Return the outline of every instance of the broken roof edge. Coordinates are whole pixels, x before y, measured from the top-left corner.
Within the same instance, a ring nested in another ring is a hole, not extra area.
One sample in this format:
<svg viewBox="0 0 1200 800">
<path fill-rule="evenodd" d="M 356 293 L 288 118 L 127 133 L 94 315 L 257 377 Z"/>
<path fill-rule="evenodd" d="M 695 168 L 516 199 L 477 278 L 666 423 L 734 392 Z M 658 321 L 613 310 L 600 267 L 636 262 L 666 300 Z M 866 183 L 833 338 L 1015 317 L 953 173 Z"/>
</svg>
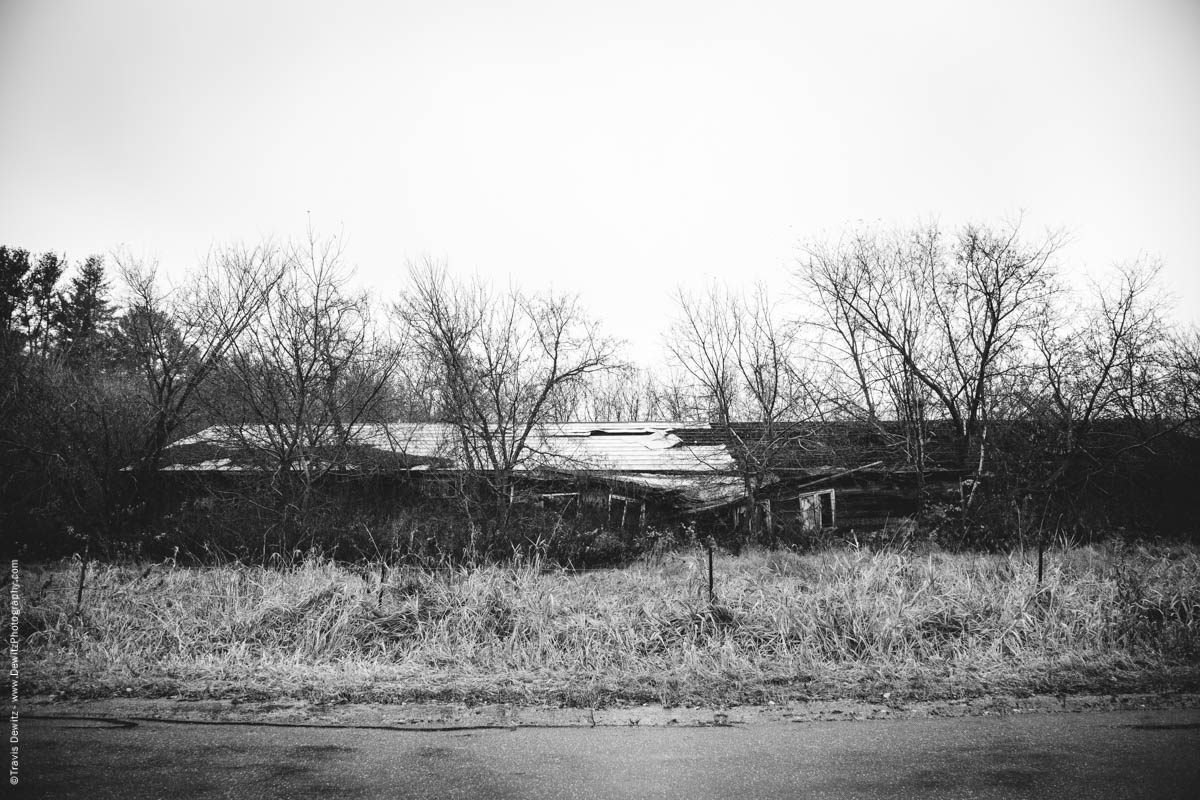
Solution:
<svg viewBox="0 0 1200 800">
<path fill-rule="evenodd" d="M 533 429 L 518 464 L 513 464 L 513 473 L 558 471 L 581 474 L 626 473 L 653 473 L 665 475 L 742 474 L 749 468 L 735 444 L 723 436 L 721 427 L 709 422 L 656 421 L 542 423 Z M 354 450 L 347 472 L 390 470 L 459 473 L 480 471 L 468 466 L 470 452 L 481 440 L 447 422 L 393 422 L 354 424 L 348 446 Z M 953 474 L 965 471 L 963 465 L 940 458 L 920 468 L 907 462 L 904 455 L 871 447 L 849 446 L 845 448 L 818 436 L 811 445 L 784 451 L 766 471 L 783 476 L 817 477 L 845 472 L 848 468 L 880 474 Z M 163 470 L 201 472 L 221 469 L 212 463 L 228 456 L 235 462 L 246 461 L 235 453 L 240 449 L 271 448 L 273 425 L 238 423 L 211 426 L 168 445 Z M 315 444 L 310 453 L 328 455 L 340 445 L 332 440 L 327 445 Z M 887 458 L 865 467 L 860 460 Z M 249 471 L 263 468 L 256 464 L 249 464 Z M 414 463 L 396 463 L 396 458 Z"/>
</svg>

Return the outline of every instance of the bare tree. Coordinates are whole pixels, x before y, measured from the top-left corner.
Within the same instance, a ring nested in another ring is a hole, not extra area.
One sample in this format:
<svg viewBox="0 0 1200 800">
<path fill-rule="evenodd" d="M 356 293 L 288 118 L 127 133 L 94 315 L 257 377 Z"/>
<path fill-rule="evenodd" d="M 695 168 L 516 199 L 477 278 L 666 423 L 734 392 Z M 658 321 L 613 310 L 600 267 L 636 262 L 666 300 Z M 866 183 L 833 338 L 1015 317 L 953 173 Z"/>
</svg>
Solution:
<svg viewBox="0 0 1200 800">
<path fill-rule="evenodd" d="M 1078 309 L 1061 310 L 1044 318 L 1036 331 L 1035 342 L 1047 395 L 1062 425 L 1067 448 L 1097 419 L 1115 413 L 1132 414 L 1152 400 L 1152 393 L 1143 392 L 1139 375 L 1154 363 L 1153 351 L 1162 340 L 1163 332 L 1159 311 L 1160 303 L 1152 294 L 1158 270 L 1134 263 L 1118 269 L 1118 283 L 1107 291 L 1094 286 L 1094 303 L 1081 314 Z"/>
<path fill-rule="evenodd" d="M 1160 312 L 1164 302 L 1156 291 L 1158 266 L 1137 262 L 1117 267 L 1115 281 L 1107 286 L 1093 286 L 1093 301 L 1083 308 L 1057 308 L 1043 318 L 1034 336 L 1038 363 L 1030 398 L 1036 406 L 1032 417 L 1050 421 L 1056 457 L 1050 460 L 1050 470 L 1039 480 L 1041 491 L 1060 489 L 1064 482 L 1083 481 L 1100 462 L 1089 453 L 1099 422 L 1106 419 L 1153 422 L 1147 426 L 1124 425 L 1119 433 L 1127 449 L 1138 447 L 1185 422 L 1170 405 L 1171 368 L 1163 362 L 1170 361 L 1168 341 Z"/>
<path fill-rule="evenodd" d="M 677 365 L 650 377 L 646 388 L 647 394 L 648 418 L 671 421 L 695 422 L 708 420 L 708 407 L 707 392 L 701 389 L 687 372 Z"/>
<path fill-rule="evenodd" d="M 164 290 L 158 278 L 157 264 L 147 264 L 125 255 L 117 255 L 118 272 L 127 291 L 126 310 L 117 323 L 115 350 L 121 364 L 139 378 L 143 388 L 142 403 L 147 419 L 135 466 L 146 475 L 159 467 L 163 450 L 176 435 L 190 427 L 203 411 L 200 395 L 235 344 L 262 311 L 283 275 L 283 266 L 274 248 L 268 245 L 250 249 L 233 246 L 211 252 L 206 262 L 179 287 Z"/>
<path fill-rule="evenodd" d="M 1053 288 L 1054 258 L 1062 239 L 1051 232 L 1032 244 L 1022 239 L 1019 222 L 994 229 L 971 224 L 960 229 L 949 247 L 935 225 L 900 234 L 860 233 L 845 243 L 812 245 L 798 271 L 799 282 L 828 306 L 831 322 L 850 350 L 871 418 L 878 413 L 871 398 L 872 374 L 889 386 L 894 410 L 920 418 L 935 410 L 924 408 L 926 395 L 957 433 L 963 464 L 982 472 L 987 459 L 987 424 L 998 384 L 1023 365 L 1024 345 L 1041 318 Z"/>
<path fill-rule="evenodd" d="M 237 444 L 270 471 L 270 488 L 284 537 L 302 527 L 315 501 L 317 484 L 331 472 L 352 467 L 351 448 L 362 425 L 379 415 L 400 357 L 396 348 L 375 329 L 368 295 L 349 289 L 353 273 L 344 264 L 338 239 L 320 239 L 310 231 L 305 241 L 269 255 L 280 264 L 281 274 L 271 270 L 256 271 L 257 291 L 265 299 L 243 330 L 230 343 L 222 367 L 221 391 L 228 393 L 237 422 L 232 428 Z"/>
<path fill-rule="evenodd" d="M 482 522 L 488 534 L 505 529 L 514 483 L 514 471 L 538 454 L 536 429 L 554 419 L 561 419 L 576 398 L 575 392 L 589 376 L 616 366 L 615 345 L 585 314 L 577 298 L 549 293 L 531 295 L 515 288 L 503 293 L 481 280 L 459 281 L 444 266 L 427 261 L 409 267 L 409 286 L 395 306 L 396 315 L 429 374 L 436 376 L 438 419 L 453 425 L 458 434 L 457 448 L 467 468 L 480 479 L 488 501 L 481 514 L 471 516 L 473 524 Z"/>
<path fill-rule="evenodd" d="M 610 370 L 593 373 L 586 382 L 580 384 L 571 407 L 570 418 L 582 421 L 602 421 L 615 422 L 646 421 L 661 418 L 656 415 L 655 394 L 659 385 L 653 375 L 643 368 L 625 363 Z"/>
<path fill-rule="evenodd" d="M 863 323 L 850 309 L 843 293 L 835 290 L 847 276 L 835 272 L 826 280 L 808 282 L 805 286 L 813 313 L 808 315 L 806 327 L 815 332 L 808 343 L 810 352 L 826 356 L 815 360 L 814 368 L 824 368 L 819 383 L 819 411 L 822 416 L 862 419 L 873 425 L 880 417 L 881 393 L 892 371 L 891 366 L 895 359 L 888 359 L 888 352 L 876 344 Z M 830 263 L 822 264 L 822 268 L 833 272 L 836 260 L 826 249 L 820 255 Z"/>
<path fill-rule="evenodd" d="M 586 383 L 578 387 L 570 407 L 570 419 L 582 421 L 660 421 L 683 422 L 703 421 L 708 419 L 708 395 L 687 372 L 679 368 L 652 370 L 630 364 L 621 364 L 610 370 L 593 374 Z"/>
<path fill-rule="evenodd" d="M 811 393 L 808 382 L 798 365 L 796 350 L 798 338 L 796 325 L 784 320 L 763 285 L 756 286 L 749 295 L 740 295 L 713 284 L 701 297 L 680 291 L 677 297 L 678 315 L 671 326 L 667 346 L 674 359 L 707 396 L 710 422 L 717 424 L 736 453 L 744 481 L 747 535 L 753 539 L 758 533 L 758 494 L 779 464 L 780 455 L 787 449 L 798 424 L 812 416 Z"/>
<path fill-rule="evenodd" d="M 1165 385 L 1171 417 L 1180 420 L 1190 430 L 1195 431 L 1200 419 L 1200 330 L 1194 328 L 1177 332 L 1168 339 L 1163 359 L 1168 378 Z"/>
</svg>

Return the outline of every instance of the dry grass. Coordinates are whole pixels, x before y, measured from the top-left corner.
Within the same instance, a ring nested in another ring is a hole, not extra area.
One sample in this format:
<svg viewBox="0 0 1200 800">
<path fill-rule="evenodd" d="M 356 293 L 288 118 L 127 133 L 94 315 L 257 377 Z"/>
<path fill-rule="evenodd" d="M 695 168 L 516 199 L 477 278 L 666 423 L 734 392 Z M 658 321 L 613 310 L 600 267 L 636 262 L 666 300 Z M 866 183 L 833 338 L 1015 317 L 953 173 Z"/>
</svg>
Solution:
<svg viewBox="0 0 1200 800">
<path fill-rule="evenodd" d="M 784 551 L 717 557 L 717 603 L 708 603 L 706 564 L 701 554 L 670 555 L 621 569 L 572 574 L 527 564 L 463 570 L 392 569 L 382 585 L 378 565 L 358 570 L 315 559 L 287 571 L 238 566 L 203 568 L 93 566 L 81 613 L 74 611 L 76 564 L 24 570 L 25 692 L 87 696 L 119 694 L 259 699 L 294 697 L 331 702 L 433 699 L 595 705 L 624 701 L 711 705 L 817 696 L 916 699 L 982 694 L 1193 688 L 1200 677 L 1200 554 L 1194 549 L 1078 549 L 1048 553 L 1046 580 L 1037 585 L 1035 557 L 839 551 L 803 556 Z"/>
</svg>

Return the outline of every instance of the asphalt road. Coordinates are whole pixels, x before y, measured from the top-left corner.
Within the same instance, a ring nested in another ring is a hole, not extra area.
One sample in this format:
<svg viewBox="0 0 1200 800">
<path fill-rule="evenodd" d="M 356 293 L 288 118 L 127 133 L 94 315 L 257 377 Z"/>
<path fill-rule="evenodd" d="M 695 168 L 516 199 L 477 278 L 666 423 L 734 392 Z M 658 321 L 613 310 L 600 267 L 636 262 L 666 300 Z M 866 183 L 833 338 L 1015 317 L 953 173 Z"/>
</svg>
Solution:
<svg viewBox="0 0 1200 800">
<path fill-rule="evenodd" d="M 813 723 L 780 723 L 725 727 L 534 728 L 432 731 L 49 719 L 25 719 L 21 729 L 20 794 L 40 798 L 516 798 L 1055 798 L 1200 798 L 1200 709 Z"/>
</svg>

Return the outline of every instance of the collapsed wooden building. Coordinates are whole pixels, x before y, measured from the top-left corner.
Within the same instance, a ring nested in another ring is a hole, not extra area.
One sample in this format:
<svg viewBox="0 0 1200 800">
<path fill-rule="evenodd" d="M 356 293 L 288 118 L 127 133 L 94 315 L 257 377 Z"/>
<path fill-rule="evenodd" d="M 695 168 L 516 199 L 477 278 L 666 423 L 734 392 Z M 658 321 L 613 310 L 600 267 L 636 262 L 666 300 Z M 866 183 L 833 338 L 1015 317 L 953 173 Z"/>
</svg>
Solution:
<svg viewBox="0 0 1200 800">
<path fill-rule="evenodd" d="M 691 524 L 699 534 L 728 536 L 751 529 L 783 542 L 831 529 L 874 530 L 914 515 L 927 496 L 959 496 L 963 471 L 954 467 L 954 448 L 928 434 L 915 454 L 902 433 L 848 423 L 812 423 L 771 431 L 752 423 L 723 427 L 702 423 L 651 422 L 573 423 L 541 425 L 531 430 L 518 458 L 505 475 L 509 503 L 537 510 L 577 529 L 604 529 L 628 537 L 678 524 Z M 450 509 L 471 501 L 474 486 L 495 476 L 479 459 L 480 442 L 468 440 L 457 426 L 439 423 L 392 423 L 359 425 L 336 451 L 318 444 L 298 449 L 291 469 L 319 467 L 325 484 L 336 483 L 352 494 L 375 503 L 443 505 Z M 272 430 L 218 425 L 175 443 L 166 451 L 160 473 L 181 485 L 230 486 L 250 480 L 262 480 L 279 467 L 278 444 Z"/>
</svg>

